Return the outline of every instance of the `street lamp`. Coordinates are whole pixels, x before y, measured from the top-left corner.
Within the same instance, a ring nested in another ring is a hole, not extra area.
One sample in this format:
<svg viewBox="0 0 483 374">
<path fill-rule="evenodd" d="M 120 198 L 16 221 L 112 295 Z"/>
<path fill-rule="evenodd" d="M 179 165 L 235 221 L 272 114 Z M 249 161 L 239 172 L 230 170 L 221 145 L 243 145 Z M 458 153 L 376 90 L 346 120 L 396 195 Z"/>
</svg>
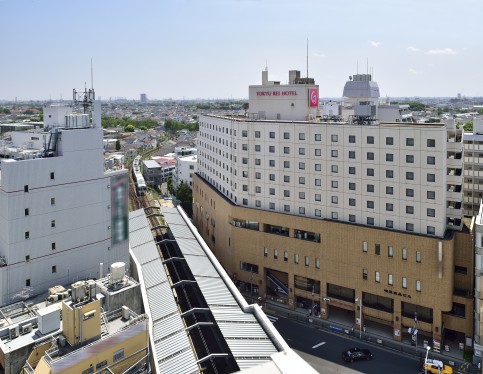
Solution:
<svg viewBox="0 0 483 374">
<path fill-rule="evenodd" d="M 359 315 L 360 333 L 360 338 L 362 341 L 362 327 L 363 329 L 362 320 L 362 298 L 356 298 L 355 301 L 358 302 L 359 302 Z"/>
<path fill-rule="evenodd" d="M 425 369 L 426 369 L 427 360 L 428 354 L 430 350 L 431 349 L 429 345 L 426 347 L 427 351 L 424 363 Z"/>
</svg>

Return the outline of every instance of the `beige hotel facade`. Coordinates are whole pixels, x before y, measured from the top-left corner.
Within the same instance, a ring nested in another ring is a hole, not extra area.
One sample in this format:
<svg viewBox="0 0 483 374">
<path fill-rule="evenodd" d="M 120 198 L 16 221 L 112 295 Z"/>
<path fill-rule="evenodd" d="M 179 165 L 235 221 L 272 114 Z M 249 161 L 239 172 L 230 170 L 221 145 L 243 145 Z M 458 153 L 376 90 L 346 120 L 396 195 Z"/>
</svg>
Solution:
<svg viewBox="0 0 483 374">
<path fill-rule="evenodd" d="M 325 319 L 334 314 L 350 315 L 356 330 L 369 321 L 386 326 L 396 340 L 401 340 L 416 323 L 420 334 L 435 342 L 454 339 L 470 345 L 473 337 L 473 289 L 474 249 L 470 223 L 465 224 L 462 212 L 462 134 L 452 124 L 378 123 L 377 116 L 379 94 L 377 84 L 367 75 L 357 75 L 347 84 L 343 94 L 355 113 L 349 120 L 328 121 L 320 116 L 313 100 L 319 89 L 310 78 L 303 79 L 292 70 L 287 86 L 269 80 L 265 71 L 262 76 L 262 85 L 250 86 L 250 107 L 248 115 L 235 117 L 201 116 L 198 143 L 198 173 L 193 176 L 193 221 L 202 236 L 235 282 L 253 294 L 285 304 L 291 309 L 305 308 Z"/>
</svg>

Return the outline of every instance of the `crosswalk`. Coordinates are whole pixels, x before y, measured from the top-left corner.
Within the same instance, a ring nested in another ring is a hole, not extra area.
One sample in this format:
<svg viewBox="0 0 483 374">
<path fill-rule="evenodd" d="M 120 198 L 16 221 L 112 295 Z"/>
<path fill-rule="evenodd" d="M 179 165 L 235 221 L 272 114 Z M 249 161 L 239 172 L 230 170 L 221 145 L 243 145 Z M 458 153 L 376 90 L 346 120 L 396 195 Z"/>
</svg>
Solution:
<svg viewBox="0 0 483 374">
<path fill-rule="evenodd" d="M 278 319 L 278 317 L 266 314 L 267 317 L 271 322 L 273 325 Z"/>
</svg>

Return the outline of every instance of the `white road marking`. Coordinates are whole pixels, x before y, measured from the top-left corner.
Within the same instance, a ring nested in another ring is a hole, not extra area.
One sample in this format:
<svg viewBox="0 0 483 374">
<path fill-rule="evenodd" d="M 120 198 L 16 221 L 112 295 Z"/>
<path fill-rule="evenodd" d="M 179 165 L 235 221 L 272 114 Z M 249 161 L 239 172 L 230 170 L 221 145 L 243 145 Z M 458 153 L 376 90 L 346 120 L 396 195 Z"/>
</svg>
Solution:
<svg viewBox="0 0 483 374">
<path fill-rule="evenodd" d="M 327 343 L 326 342 L 322 342 L 318 344 L 317 344 L 312 347 L 312 349 L 318 348 L 318 347 L 323 345 Z"/>
<path fill-rule="evenodd" d="M 266 315 L 267 317 L 273 325 L 278 319 L 279 318 L 271 315 L 266 314 L 268 315 Z"/>
</svg>

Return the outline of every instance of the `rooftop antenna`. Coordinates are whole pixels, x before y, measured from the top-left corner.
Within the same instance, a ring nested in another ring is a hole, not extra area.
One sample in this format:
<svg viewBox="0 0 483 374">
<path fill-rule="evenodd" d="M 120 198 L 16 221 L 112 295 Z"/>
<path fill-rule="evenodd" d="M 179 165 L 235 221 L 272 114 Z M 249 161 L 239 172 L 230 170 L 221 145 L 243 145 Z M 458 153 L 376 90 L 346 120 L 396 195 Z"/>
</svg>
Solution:
<svg viewBox="0 0 483 374">
<path fill-rule="evenodd" d="M 309 68 L 309 64 L 308 49 L 308 37 L 307 40 L 307 45 L 306 50 L 307 48 L 306 54 L 306 58 L 307 62 L 306 60 L 307 70 L 307 82 L 308 84 L 309 73 L 308 75 Z"/>
<path fill-rule="evenodd" d="M 356 69 L 357 75 L 358 73 L 358 59 L 357 62 Z"/>
<path fill-rule="evenodd" d="M 365 58 L 367 59 L 366 64 L 366 74 L 368 75 L 369 74 L 368 59 L 369 58 Z"/>
<path fill-rule="evenodd" d="M 91 60 L 91 88 L 93 91 L 93 66 L 92 57 Z"/>
</svg>

